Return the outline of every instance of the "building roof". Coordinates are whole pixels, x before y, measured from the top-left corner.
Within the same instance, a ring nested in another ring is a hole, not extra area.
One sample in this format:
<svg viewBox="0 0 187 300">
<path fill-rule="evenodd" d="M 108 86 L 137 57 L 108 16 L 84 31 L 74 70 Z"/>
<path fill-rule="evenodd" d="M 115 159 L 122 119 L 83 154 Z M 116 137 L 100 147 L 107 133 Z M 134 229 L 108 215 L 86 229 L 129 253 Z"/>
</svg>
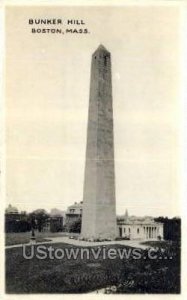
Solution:
<svg viewBox="0 0 187 300">
<path fill-rule="evenodd" d="M 78 203 L 76 202 L 72 205 L 69 206 L 68 209 L 77 208 L 82 208 L 83 204 L 82 200 L 81 202 Z"/>
<path fill-rule="evenodd" d="M 130 216 L 129 217 L 128 212 L 126 209 L 125 215 L 119 216 L 117 218 L 117 223 L 123 225 L 143 225 L 160 224 L 159 222 L 155 222 L 154 218 L 150 216 L 139 217 L 137 216 Z"/>
<path fill-rule="evenodd" d="M 9 204 L 5 211 L 7 215 L 8 214 L 17 214 L 18 213 L 18 209 L 10 204 Z"/>
<path fill-rule="evenodd" d="M 54 209 L 51 209 L 50 216 L 53 217 L 65 217 L 65 212 L 56 208 L 52 208 Z"/>
<path fill-rule="evenodd" d="M 154 221 L 154 219 L 148 219 L 140 220 L 136 219 L 138 220 L 122 219 L 117 219 L 117 224 L 120 225 L 157 225 L 164 224 L 159 222 Z"/>
</svg>

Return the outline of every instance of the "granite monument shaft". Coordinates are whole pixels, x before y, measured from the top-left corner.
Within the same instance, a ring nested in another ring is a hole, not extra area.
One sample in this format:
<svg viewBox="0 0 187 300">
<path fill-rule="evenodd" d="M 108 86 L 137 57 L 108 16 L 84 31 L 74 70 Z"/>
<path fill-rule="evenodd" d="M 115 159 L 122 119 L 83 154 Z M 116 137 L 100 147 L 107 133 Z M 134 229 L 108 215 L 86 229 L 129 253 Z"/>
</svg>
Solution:
<svg viewBox="0 0 187 300">
<path fill-rule="evenodd" d="M 115 183 L 114 147 L 113 124 L 112 84 L 111 71 L 111 56 L 104 46 L 100 45 L 96 51 L 92 55 L 91 75 L 88 120 L 86 158 L 84 183 L 83 200 L 83 210 L 81 236 L 87 239 L 102 239 L 106 238 L 113 239 L 116 237 L 116 216 Z"/>
</svg>

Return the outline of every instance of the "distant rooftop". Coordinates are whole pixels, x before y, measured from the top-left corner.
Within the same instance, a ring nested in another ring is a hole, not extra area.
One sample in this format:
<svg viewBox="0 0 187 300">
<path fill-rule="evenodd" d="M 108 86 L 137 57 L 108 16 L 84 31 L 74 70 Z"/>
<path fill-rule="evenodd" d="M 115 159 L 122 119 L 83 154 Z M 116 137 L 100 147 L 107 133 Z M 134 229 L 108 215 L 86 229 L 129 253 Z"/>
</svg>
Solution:
<svg viewBox="0 0 187 300">
<path fill-rule="evenodd" d="M 54 209 L 51 209 L 50 214 L 50 216 L 65 216 L 65 212 L 56 208 L 52 208 Z"/>
<path fill-rule="evenodd" d="M 18 213 L 18 209 L 15 207 L 13 207 L 10 203 L 6 209 L 6 213 L 9 214 L 17 214 Z"/>
</svg>

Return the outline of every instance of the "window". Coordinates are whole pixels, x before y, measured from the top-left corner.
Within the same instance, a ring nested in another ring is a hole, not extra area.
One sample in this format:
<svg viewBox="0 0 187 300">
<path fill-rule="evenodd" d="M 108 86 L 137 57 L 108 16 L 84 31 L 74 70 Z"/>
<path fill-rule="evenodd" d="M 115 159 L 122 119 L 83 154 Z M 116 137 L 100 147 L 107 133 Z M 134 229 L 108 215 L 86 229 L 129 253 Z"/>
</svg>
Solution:
<svg viewBox="0 0 187 300">
<path fill-rule="evenodd" d="M 129 234 L 131 231 L 129 227 L 129 229 Z"/>
<path fill-rule="evenodd" d="M 104 56 L 104 66 L 108 65 L 107 64 L 107 56 Z"/>
<path fill-rule="evenodd" d="M 137 234 L 139 234 L 139 228 L 137 228 Z"/>
<path fill-rule="evenodd" d="M 126 230 L 124 227 L 124 232 L 125 234 Z"/>
<path fill-rule="evenodd" d="M 122 228 L 120 226 L 119 231 L 119 236 L 122 237 Z"/>
</svg>

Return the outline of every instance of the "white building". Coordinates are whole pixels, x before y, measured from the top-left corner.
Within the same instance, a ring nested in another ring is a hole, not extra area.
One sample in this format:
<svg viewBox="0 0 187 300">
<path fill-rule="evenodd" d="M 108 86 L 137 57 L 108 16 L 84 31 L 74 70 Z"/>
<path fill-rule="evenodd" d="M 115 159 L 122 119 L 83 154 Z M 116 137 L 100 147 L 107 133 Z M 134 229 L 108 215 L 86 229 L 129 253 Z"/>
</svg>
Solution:
<svg viewBox="0 0 187 300">
<path fill-rule="evenodd" d="M 81 202 L 78 203 L 76 202 L 72 205 L 67 208 L 66 215 L 66 219 L 65 221 L 67 229 L 68 230 L 72 223 L 82 218 L 83 204 L 82 200 Z"/>
<path fill-rule="evenodd" d="M 151 240 L 163 239 L 163 223 L 159 223 L 154 221 L 155 220 L 151 217 L 129 217 L 127 211 L 126 212 L 125 216 L 118 217 L 117 220 L 118 233 L 119 237 L 124 238 L 130 239 Z"/>
</svg>

